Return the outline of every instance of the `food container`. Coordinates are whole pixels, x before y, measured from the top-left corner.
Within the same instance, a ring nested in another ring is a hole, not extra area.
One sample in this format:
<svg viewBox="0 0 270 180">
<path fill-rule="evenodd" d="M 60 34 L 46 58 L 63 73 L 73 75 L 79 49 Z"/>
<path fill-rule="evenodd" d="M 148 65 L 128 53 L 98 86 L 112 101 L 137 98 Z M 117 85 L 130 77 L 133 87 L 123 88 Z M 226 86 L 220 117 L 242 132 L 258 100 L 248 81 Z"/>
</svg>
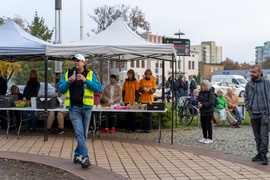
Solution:
<svg viewBox="0 0 270 180">
<path fill-rule="evenodd" d="M 119 110 L 123 110 L 127 109 L 127 106 L 114 106 L 114 109 Z"/>
<path fill-rule="evenodd" d="M 146 104 L 128 104 L 127 107 L 128 110 L 146 110 Z"/>
<path fill-rule="evenodd" d="M 26 102 L 22 100 L 17 100 L 19 101 L 14 101 L 14 103 L 17 108 L 21 108 L 25 107 Z"/>
</svg>

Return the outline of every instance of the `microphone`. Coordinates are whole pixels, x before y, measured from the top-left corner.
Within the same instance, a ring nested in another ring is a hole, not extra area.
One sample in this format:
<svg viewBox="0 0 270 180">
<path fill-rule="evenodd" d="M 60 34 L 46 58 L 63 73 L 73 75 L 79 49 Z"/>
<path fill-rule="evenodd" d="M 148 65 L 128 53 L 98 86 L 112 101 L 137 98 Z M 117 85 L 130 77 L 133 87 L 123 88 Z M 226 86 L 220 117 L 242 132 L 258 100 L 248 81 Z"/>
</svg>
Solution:
<svg viewBox="0 0 270 180">
<path fill-rule="evenodd" d="M 73 74 L 76 78 L 76 72 L 77 68 L 75 67 L 73 67 L 72 71 L 73 69 Z"/>
</svg>

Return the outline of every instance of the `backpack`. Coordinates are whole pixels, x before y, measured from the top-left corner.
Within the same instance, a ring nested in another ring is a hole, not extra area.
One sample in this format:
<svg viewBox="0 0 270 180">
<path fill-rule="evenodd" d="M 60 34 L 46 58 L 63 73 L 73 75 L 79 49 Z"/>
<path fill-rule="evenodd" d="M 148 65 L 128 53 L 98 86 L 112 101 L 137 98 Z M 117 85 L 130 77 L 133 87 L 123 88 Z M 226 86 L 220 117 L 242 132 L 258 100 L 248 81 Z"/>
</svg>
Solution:
<svg viewBox="0 0 270 180">
<path fill-rule="evenodd" d="M 220 104 L 219 103 L 217 99 L 217 95 L 218 94 L 214 93 L 215 97 L 214 107 L 216 107 Z"/>
<path fill-rule="evenodd" d="M 197 84 L 195 80 L 194 81 L 194 89 L 197 89 Z"/>
<path fill-rule="evenodd" d="M 215 98 L 214 105 L 214 107 L 216 107 L 220 104 L 219 103 L 217 99 L 217 94 L 215 93 L 215 89 L 212 85 L 211 90 L 214 94 Z"/>
<path fill-rule="evenodd" d="M 178 78 L 176 82 L 176 85 L 177 89 L 183 88 L 184 86 L 183 80 L 180 78 Z"/>
</svg>

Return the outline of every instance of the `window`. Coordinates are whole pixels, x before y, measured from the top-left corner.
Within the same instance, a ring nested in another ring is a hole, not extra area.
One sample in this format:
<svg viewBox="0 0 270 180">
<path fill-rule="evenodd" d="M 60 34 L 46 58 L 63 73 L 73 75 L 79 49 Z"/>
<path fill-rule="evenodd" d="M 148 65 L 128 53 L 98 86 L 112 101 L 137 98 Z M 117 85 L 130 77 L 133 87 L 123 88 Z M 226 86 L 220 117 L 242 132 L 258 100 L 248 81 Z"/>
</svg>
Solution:
<svg viewBox="0 0 270 180">
<path fill-rule="evenodd" d="M 134 68 L 134 60 L 131 60 L 131 64 L 130 67 Z"/>
<path fill-rule="evenodd" d="M 192 55 L 192 57 L 195 57 L 195 55 Z"/>
<path fill-rule="evenodd" d="M 162 68 L 162 61 L 160 61 L 160 68 Z"/>
<path fill-rule="evenodd" d="M 215 71 L 217 71 L 217 67 L 215 67 Z"/>
<path fill-rule="evenodd" d="M 144 68 L 145 66 L 145 60 L 141 60 L 141 68 Z"/>
<path fill-rule="evenodd" d="M 121 68 L 124 68 L 124 63 L 126 62 L 122 61 L 121 64 Z"/>
<path fill-rule="evenodd" d="M 188 68 L 191 69 L 191 61 L 189 61 Z"/>
<path fill-rule="evenodd" d="M 238 84 L 239 84 L 237 80 L 233 78 L 232 81 L 233 83 Z"/>
<path fill-rule="evenodd" d="M 192 69 L 195 69 L 195 63 L 196 62 L 192 61 Z"/>
<path fill-rule="evenodd" d="M 213 72 L 213 67 L 211 67 L 211 72 Z"/>
<path fill-rule="evenodd" d="M 116 68 L 119 68 L 120 66 L 120 62 L 118 60 L 116 63 Z"/>
<path fill-rule="evenodd" d="M 159 63 L 160 62 L 156 61 L 156 66 L 154 67 L 158 68 L 159 67 Z"/>
<path fill-rule="evenodd" d="M 172 62 L 170 62 L 170 67 L 172 70 Z"/>
<path fill-rule="evenodd" d="M 140 66 L 140 60 L 137 60 L 136 63 L 136 67 L 139 68 Z"/>
<path fill-rule="evenodd" d="M 115 62 L 111 61 L 111 68 L 114 68 L 114 63 Z"/>
</svg>

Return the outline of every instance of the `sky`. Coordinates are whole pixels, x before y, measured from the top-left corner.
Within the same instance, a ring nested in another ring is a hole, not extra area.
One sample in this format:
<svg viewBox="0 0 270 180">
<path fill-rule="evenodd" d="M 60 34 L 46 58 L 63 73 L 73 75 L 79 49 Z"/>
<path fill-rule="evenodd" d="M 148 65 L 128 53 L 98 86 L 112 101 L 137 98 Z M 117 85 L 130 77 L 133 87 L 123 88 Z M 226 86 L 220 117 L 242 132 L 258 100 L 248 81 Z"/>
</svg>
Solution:
<svg viewBox="0 0 270 180">
<path fill-rule="evenodd" d="M 198 45 L 203 41 L 215 41 L 217 46 L 222 46 L 222 58 L 224 61 L 227 57 L 235 61 L 250 63 L 255 60 L 255 46 L 263 46 L 263 43 L 270 40 L 270 31 L 269 14 L 270 0 L 84 0 L 84 38 L 88 32 L 92 37 L 94 34 L 91 29 L 96 28 L 97 24 L 87 14 L 94 15 L 94 8 L 106 5 L 111 6 L 123 4 L 133 7 L 137 6 L 145 13 L 145 17 L 151 26 L 150 30 L 153 34 L 178 38 L 173 34 L 179 31 L 186 33 L 180 38 L 190 39 L 192 45 Z M 33 20 L 35 15 L 36 10 L 39 17 L 43 17 L 49 29 L 53 29 L 55 25 L 55 0 L 0 0 L 0 17 L 5 17 L 14 18 L 16 15 L 19 16 L 30 24 Z M 80 40 L 80 0 L 62 0 L 62 42 L 65 43 Z"/>
</svg>

